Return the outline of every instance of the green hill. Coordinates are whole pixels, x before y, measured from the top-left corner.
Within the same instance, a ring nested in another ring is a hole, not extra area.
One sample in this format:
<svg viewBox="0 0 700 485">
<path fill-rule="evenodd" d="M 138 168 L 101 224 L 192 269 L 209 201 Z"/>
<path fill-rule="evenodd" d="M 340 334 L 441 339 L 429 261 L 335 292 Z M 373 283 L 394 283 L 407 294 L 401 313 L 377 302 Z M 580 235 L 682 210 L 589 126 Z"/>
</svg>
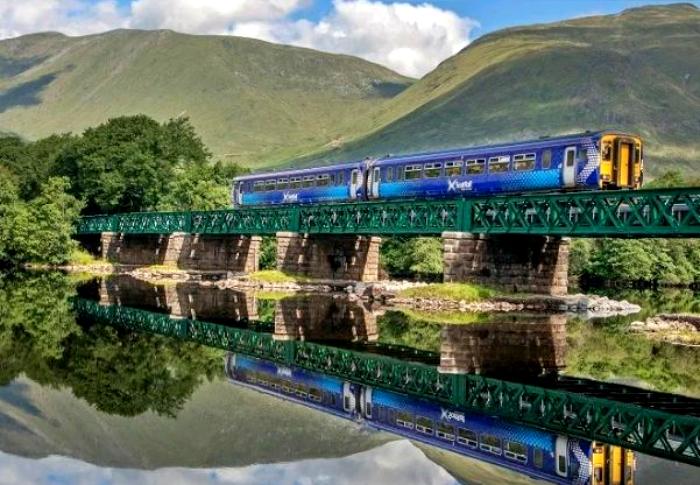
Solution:
<svg viewBox="0 0 700 485">
<path fill-rule="evenodd" d="M 692 5 L 678 4 L 631 9 L 616 15 L 588 17 L 550 24 L 507 29 L 480 38 L 390 101 L 380 106 L 361 122 L 364 132 L 359 128 L 348 131 L 362 134 L 349 137 L 337 147 L 297 161 L 306 164 L 316 161 L 380 155 L 484 143 L 613 127 L 640 133 L 647 139 L 646 163 L 652 174 L 664 167 L 674 166 L 689 172 L 700 168 L 700 10 Z"/>
<path fill-rule="evenodd" d="M 411 80 L 375 64 L 351 56 L 335 55 L 232 36 L 195 36 L 166 31 L 119 30 L 85 37 L 69 37 L 56 33 L 36 34 L 0 41 L 0 131 L 17 133 L 31 139 L 59 132 L 78 132 L 118 115 L 143 113 L 160 120 L 187 114 L 213 153 L 225 159 L 246 164 L 274 163 L 322 146 L 346 131 L 346 123 L 394 96 L 410 84 Z"/>
</svg>

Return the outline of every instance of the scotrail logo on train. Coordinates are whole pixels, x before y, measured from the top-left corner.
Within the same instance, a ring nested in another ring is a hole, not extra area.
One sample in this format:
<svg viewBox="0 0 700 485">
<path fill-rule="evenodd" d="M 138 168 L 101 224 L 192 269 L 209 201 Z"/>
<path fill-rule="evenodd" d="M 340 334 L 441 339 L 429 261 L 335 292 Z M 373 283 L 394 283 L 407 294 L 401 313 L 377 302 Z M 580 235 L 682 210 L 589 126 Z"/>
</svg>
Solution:
<svg viewBox="0 0 700 485">
<path fill-rule="evenodd" d="M 448 192 L 457 192 L 472 191 L 472 181 L 470 180 L 465 181 L 461 181 L 454 179 L 450 179 L 452 180 L 448 180 Z"/>
<path fill-rule="evenodd" d="M 462 413 L 445 409 L 441 409 L 441 419 L 448 421 L 457 421 L 465 424 L 465 415 Z"/>
</svg>

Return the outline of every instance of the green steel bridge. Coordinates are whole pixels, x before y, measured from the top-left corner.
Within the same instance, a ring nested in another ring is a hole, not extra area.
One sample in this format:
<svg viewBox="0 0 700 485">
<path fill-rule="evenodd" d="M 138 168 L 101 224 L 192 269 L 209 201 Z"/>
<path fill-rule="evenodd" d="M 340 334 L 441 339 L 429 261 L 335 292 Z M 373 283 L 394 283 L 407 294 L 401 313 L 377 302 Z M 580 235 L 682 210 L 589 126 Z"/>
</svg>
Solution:
<svg viewBox="0 0 700 485">
<path fill-rule="evenodd" d="M 100 304 L 93 300 L 77 298 L 72 302 L 78 316 L 100 323 L 135 331 L 159 334 L 303 368 L 363 384 L 414 395 L 464 409 L 501 417 L 510 421 L 590 440 L 597 440 L 664 458 L 700 466 L 700 400 L 647 391 L 631 387 L 572 378 L 559 377 L 553 382 L 513 382 L 471 374 L 442 374 L 437 366 L 426 363 L 431 358 L 418 350 L 413 357 L 409 348 L 391 348 L 388 355 L 297 340 L 275 340 L 273 334 L 183 318 L 130 307 Z"/>
<path fill-rule="evenodd" d="M 175 232 L 218 235 L 230 234 L 245 235 L 262 235 L 285 231 L 313 234 L 398 235 L 402 234 L 435 235 L 450 231 L 484 234 L 524 234 L 581 237 L 700 237 L 700 188 L 677 188 L 671 189 L 581 192 L 514 195 L 462 199 L 382 201 L 246 208 L 212 211 L 172 212 L 149 212 L 91 216 L 82 218 L 77 229 L 77 235 L 110 232 L 130 234 L 167 234 Z"/>
</svg>

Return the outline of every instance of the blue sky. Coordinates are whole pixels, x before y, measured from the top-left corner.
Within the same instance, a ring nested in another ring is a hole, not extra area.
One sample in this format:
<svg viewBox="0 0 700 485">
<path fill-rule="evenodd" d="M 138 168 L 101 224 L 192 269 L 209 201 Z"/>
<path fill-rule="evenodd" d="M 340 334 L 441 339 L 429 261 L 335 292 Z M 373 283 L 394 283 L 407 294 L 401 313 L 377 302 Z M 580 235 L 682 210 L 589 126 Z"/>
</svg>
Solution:
<svg viewBox="0 0 700 485">
<path fill-rule="evenodd" d="M 616 13 L 628 8 L 652 4 L 675 3 L 666 0 L 359 0 L 0 0 L 0 39 L 41 31 L 58 31 L 70 35 L 94 34 L 117 28 L 168 29 L 191 34 L 234 35 L 357 56 L 383 65 L 403 74 L 418 78 L 433 69 L 438 63 L 459 51 L 481 35 L 506 27 L 556 21 L 581 16 Z M 700 6 L 700 0 L 692 0 L 693 5 Z"/>
</svg>

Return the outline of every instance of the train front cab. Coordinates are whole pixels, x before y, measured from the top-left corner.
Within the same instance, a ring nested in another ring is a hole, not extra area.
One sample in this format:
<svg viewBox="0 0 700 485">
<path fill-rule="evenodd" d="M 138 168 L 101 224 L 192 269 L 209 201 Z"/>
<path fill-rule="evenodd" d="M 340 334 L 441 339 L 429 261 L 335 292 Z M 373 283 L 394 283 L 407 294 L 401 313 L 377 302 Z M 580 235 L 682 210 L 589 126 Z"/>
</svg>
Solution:
<svg viewBox="0 0 700 485">
<path fill-rule="evenodd" d="M 593 477 L 590 485 L 634 485 L 635 458 L 632 451 L 616 446 L 595 442 L 592 445 L 592 457 Z"/>
<path fill-rule="evenodd" d="M 615 133 L 603 133 L 600 140 L 600 183 L 602 189 L 637 189 L 641 187 L 643 176 L 643 145 L 641 139 L 637 136 Z"/>
</svg>

